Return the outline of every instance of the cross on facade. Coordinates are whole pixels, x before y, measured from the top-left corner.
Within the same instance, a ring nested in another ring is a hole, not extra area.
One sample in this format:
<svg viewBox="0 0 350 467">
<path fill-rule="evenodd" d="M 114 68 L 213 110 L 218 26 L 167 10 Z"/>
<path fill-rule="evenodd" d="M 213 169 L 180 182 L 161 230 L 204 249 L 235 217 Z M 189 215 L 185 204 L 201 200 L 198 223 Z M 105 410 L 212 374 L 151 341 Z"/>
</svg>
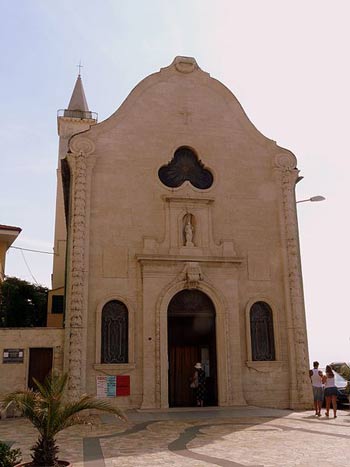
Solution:
<svg viewBox="0 0 350 467">
<path fill-rule="evenodd" d="M 191 114 L 192 113 L 187 110 L 188 109 L 184 109 L 179 112 L 179 114 L 183 117 L 184 121 L 184 123 L 186 126 L 189 122 L 189 118 Z"/>
</svg>

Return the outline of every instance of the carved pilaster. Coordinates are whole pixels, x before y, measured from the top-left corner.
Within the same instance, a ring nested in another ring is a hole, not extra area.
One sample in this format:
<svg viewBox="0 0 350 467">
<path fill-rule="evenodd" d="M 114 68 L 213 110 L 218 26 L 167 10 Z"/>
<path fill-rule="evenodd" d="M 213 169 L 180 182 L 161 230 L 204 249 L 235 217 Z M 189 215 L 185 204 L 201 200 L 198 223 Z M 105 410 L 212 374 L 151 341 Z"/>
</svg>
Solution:
<svg viewBox="0 0 350 467">
<path fill-rule="evenodd" d="M 310 399 L 310 384 L 308 376 L 308 350 L 302 276 L 298 228 L 295 197 L 295 185 L 299 172 L 296 166 L 296 158 L 290 153 L 284 153 L 276 156 L 275 161 L 276 171 L 281 187 L 281 221 L 283 225 L 282 234 L 282 245 L 285 252 L 285 278 L 286 306 L 290 362 L 290 369 L 291 405 L 296 408 L 309 405 Z"/>
<path fill-rule="evenodd" d="M 85 389 L 86 345 L 87 321 L 88 263 L 89 219 L 91 172 L 95 159 L 91 154 L 94 149 L 93 143 L 86 138 L 78 137 L 72 139 L 70 146 L 71 152 L 66 156 L 71 169 L 72 178 L 71 183 L 71 199 L 68 242 L 69 241 L 67 268 L 66 330 L 66 347 L 65 368 L 69 375 L 68 389 L 70 398 L 77 398 Z"/>
</svg>

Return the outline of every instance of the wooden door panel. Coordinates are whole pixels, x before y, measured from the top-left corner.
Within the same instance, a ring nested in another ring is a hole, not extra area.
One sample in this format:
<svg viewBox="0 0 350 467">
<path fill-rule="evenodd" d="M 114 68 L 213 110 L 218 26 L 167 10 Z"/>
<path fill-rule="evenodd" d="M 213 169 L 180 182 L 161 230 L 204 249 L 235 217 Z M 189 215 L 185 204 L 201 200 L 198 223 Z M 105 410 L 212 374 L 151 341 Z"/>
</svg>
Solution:
<svg viewBox="0 0 350 467">
<path fill-rule="evenodd" d="M 170 350 L 169 375 L 169 396 L 170 406 L 177 407 L 188 407 L 193 405 L 193 391 L 190 387 L 190 383 L 191 377 L 194 371 L 194 366 L 197 361 L 199 361 L 199 355 L 200 349 L 196 346 L 173 346 Z"/>
<path fill-rule="evenodd" d="M 43 383 L 46 377 L 50 372 L 52 370 L 53 350 L 52 348 L 30 348 L 29 362 L 28 383 L 28 387 L 32 389 L 37 388 L 32 378 L 34 378 L 41 383 Z"/>
</svg>

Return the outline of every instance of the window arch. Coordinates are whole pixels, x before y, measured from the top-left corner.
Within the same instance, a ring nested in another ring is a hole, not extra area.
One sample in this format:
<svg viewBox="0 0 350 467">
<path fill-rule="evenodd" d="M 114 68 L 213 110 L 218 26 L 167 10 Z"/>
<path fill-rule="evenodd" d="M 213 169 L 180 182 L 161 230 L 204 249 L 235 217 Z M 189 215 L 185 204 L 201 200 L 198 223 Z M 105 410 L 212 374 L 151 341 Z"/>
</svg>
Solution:
<svg viewBox="0 0 350 467">
<path fill-rule="evenodd" d="M 102 310 L 101 325 L 101 363 L 115 364 L 122 363 L 128 363 L 128 309 L 121 301 L 113 300 L 105 304 Z"/>
<path fill-rule="evenodd" d="M 250 313 L 250 325 L 251 337 L 252 359 L 254 361 L 271 361 L 275 360 L 275 344 L 274 340 L 273 317 L 271 308 L 267 303 L 260 301 L 255 303 L 251 306 Z"/>
</svg>

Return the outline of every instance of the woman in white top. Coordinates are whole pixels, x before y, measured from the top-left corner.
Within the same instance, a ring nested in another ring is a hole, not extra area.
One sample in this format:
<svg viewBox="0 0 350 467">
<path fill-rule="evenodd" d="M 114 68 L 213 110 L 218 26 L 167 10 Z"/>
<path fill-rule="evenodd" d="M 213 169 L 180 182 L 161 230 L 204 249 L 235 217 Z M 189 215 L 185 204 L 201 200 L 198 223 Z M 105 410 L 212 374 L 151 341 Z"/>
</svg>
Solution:
<svg viewBox="0 0 350 467">
<path fill-rule="evenodd" d="M 325 390 L 324 393 L 326 401 L 326 415 L 328 418 L 331 404 L 332 403 L 333 410 L 334 414 L 334 418 L 336 418 L 337 406 L 337 388 L 335 385 L 335 379 L 334 374 L 331 367 L 328 364 L 326 367 L 325 374 L 323 377 L 323 381 Z"/>
</svg>

